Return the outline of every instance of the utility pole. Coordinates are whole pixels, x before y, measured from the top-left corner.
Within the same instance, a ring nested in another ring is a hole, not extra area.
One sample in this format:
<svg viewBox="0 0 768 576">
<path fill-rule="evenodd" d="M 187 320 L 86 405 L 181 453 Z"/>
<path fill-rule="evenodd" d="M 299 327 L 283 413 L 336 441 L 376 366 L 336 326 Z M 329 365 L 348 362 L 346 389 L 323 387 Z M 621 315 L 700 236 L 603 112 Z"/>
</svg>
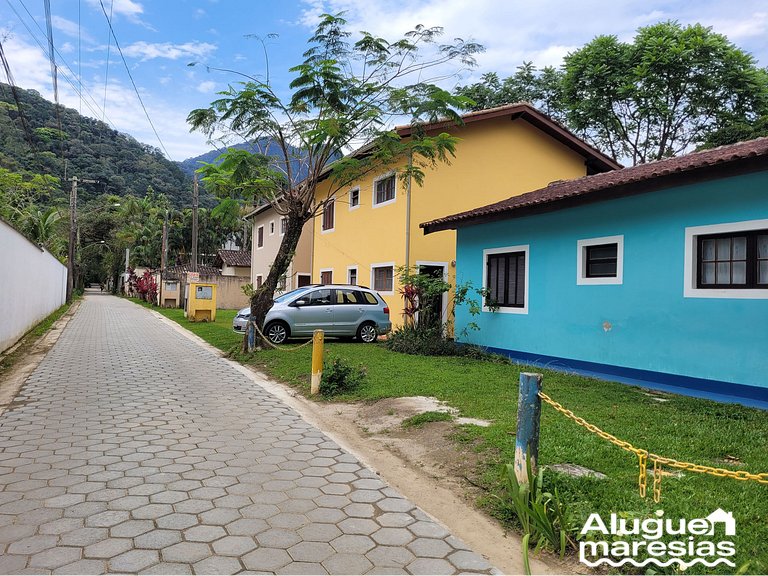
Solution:
<svg viewBox="0 0 768 576">
<path fill-rule="evenodd" d="M 163 224 L 162 235 L 161 260 L 160 278 L 159 295 L 159 306 L 163 308 L 163 278 L 165 269 L 167 265 L 168 222 L 168 211 L 166 210 Z"/>
<path fill-rule="evenodd" d="M 199 199 L 198 192 L 198 184 L 196 173 L 194 177 L 193 190 L 192 219 L 192 242 L 191 255 L 192 257 L 191 268 L 192 273 L 198 271 L 197 259 L 198 253 L 198 203 Z"/>
<path fill-rule="evenodd" d="M 97 183 L 97 180 L 79 179 L 74 175 L 71 179 L 72 184 L 70 196 L 70 225 L 69 236 L 67 278 L 66 297 L 67 304 L 71 302 L 74 288 L 76 246 L 79 241 L 77 219 L 77 188 L 78 182 L 87 183 Z"/>
</svg>

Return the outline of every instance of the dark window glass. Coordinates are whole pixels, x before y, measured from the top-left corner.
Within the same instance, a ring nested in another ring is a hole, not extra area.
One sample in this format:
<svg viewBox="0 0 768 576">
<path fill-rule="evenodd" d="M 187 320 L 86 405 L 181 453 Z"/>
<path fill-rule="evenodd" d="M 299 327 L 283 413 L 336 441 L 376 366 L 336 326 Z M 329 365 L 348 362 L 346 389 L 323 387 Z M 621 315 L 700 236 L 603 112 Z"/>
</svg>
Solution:
<svg viewBox="0 0 768 576">
<path fill-rule="evenodd" d="M 359 189 L 355 189 L 350 192 L 350 207 L 355 207 L 359 205 L 360 201 L 360 191 Z"/>
<path fill-rule="evenodd" d="M 378 204 L 386 202 L 395 199 L 395 175 L 391 175 L 391 176 L 378 180 L 375 185 L 375 203 Z"/>
<path fill-rule="evenodd" d="M 321 271 L 321 276 L 320 283 L 323 284 L 330 284 L 333 282 L 332 277 L 332 271 L 323 271 L 322 273 Z"/>
<path fill-rule="evenodd" d="M 393 268 L 391 267 L 382 267 L 374 268 L 373 288 L 378 291 L 389 292 L 393 291 Z"/>
<path fill-rule="evenodd" d="M 768 286 L 768 230 L 750 232 L 740 232 L 716 235 L 698 236 L 697 288 L 733 288 L 737 289 L 763 287 Z"/>
<path fill-rule="evenodd" d="M 614 243 L 609 244 L 586 246 L 586 278 L 617 277 L 617 263 L 618 245 Z"/>
<path fill-rule="evenodd" d="M 335 204 L 335 200 L 328 200 L 325 205 L 323 211 L 322 230 L 329 230 L 334 228 Z"/>
<path fill-rule="evenodd" d="M 321 289 L 310 292 L 305 298 L 308 302 L 308 306 L 313 306 L 330 305 L 332 301 L 332 289 Z"/>
<path fill-rule="evenodd" d="M 358 305 L 364 303 L 364 299 L 361 292 L 359 291 L 347 289 L 336 289 L 337 301 L 338 304 L 354 304 Z"/>
<path fill-rule="evenodd" d="M 526 263 L 525 252 L 509 252 L 511 253 L 491 254 L 487 257 L 487 288 L 490 292 L 488 297 L 487 304 L 503 307 L 525 307 L 525 269 Z"/>
<path fill-rule="evenodd" d="M 357 269 L 349 269 L 348 274 L 349 278 L 348 279 L 348 283 L 352 285 L 357 285 Z"/>
<path fill-rule="evenodd" d="M 263 226 L 259 226 L 257 230 L 257 247 L 263 247 L 264 241 L 264 230 Z"/>
<path fill-rule="evenodd" d="M 378 304 L 378 300 L 376 298 L 372 293 L 368 292 L 364 292 L 364 297 L 368 304 Z"/>
</svg>

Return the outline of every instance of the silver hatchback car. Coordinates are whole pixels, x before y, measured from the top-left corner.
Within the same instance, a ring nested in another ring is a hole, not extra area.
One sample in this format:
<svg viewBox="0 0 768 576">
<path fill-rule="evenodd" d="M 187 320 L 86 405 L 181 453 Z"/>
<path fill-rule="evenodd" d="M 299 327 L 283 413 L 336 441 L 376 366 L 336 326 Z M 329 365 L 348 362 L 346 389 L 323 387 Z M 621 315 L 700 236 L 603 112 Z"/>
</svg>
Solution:
<svg viewBox="0 0 768 576">
<path fill-rule="evenodd" d="M 364 343 L 374 342 L 379 334 L 384 334 L 391 330 L 388 306 L 381 296 L 374 291 L 364 287 L 347 285 L 312 285 L 297 289 L 277 297 L 265 320 L 263 331 L 268 340 L 274 344 L 279 344 L 291 337 L 310 337 L 316 329 L 323 329 L 326 336 L 355 337 Z M 245 332 L 251 309 L 247 307 L 240 310 L 233 321 L 233 330 L 240 333 Z"/>
</svg>

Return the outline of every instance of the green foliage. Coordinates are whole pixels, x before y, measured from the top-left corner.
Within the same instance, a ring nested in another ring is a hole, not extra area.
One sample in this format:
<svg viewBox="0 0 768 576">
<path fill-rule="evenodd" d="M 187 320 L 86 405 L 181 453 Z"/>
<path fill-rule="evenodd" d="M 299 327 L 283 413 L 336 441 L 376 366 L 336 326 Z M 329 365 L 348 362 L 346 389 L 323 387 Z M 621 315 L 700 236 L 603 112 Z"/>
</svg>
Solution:
<svg viewBox="0 0 768 576">
<path fill-rule="evenodd" d="M 320 394 L 326 397 L 332 397 L 352 392 L 360 386 L 365 380 L 367 373 L 365 367 L 361 365 L 357 367 L 350 364 L 349 361 L 343 358 L 338 357 L 331 360 L 326 359 L 323 364 L 323 371 L 320 386 Z"/>
<path fill-rule="evenodd" d="M 552 493 L 544 490 L 543 481 L 543 469 L 539 469 L 537 474 L 533 476 L 531 460 L 529 456 L 526 460 L 527 477 L 533 481 L 521 484 L 516 477 L 513 464 L 504 464 L 503 473 L 506 491 L 502 499 L 504 507 L 513 514 L 524 535 L 528 537 L 525 542 L 523 552 L 526 557 L 525 561 L 527 565 L 528 541 L 533 545 L 535 552 L 547 546 L 558 553 L 563 557 L 569 545 L 574 545 L 570 535 L 575 533 L 575 528 L 570 521 L 568 509 L 559 496 L 557 489 Z"/>
<path fill-rule="evenodd" d="M 403 420 L 401 424 L 403 428 L 414 427 L 420 427 L 429 422 L 452 421 L 454 416 L 448 412 L 430 411 L 412 416 Z"/>
<path fill-rule="evenodd" d="M 639 28 L 633 42 L 623 42 L 614 36 L 599 36 L 567 56 L 561 69 L 538 69 L 525 62 L 514 75 L 502 80 L 494 73 L 485 74 L 479 83 L 457 89 L 456 93 L 476 101 L 474 110 L 519 101 L 530 102 L 615 159 L 637 164 L 680 154 L 697 145 L 711 147 L 768 134 L 765 119 L 768 114 L 768 71 L 759 67 L 753 57 L 733 44 L 725 37 L 699 24 L 683 26 L 676 22 L 667 21 Z"/>
<path fill-rule="evenodd" d="M 484 360 L 496 363 L 507 364 L 511 361 L 505 357 L 489 353 L 479 346 L 459 344 L 445 337 L 442 326 L 427 328 L 417 328 L 410 326 L 402 326 L 390 333 L 384 345 L 391 351 L 407 354 L 426 356 L 450 356 L 470 358 L 478 360 Z"/>
</svg>

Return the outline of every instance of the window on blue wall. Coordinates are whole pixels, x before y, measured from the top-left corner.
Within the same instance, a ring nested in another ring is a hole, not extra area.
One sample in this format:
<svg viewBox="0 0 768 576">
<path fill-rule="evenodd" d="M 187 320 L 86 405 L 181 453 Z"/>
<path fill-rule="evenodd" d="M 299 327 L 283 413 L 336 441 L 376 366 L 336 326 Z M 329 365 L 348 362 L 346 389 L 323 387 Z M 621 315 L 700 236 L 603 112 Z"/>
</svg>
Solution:
<svg viewBox="0 0 768 576">
<path fill-rule="evenodd" d="M 489 291 L 486 304 L 490 306 L 523 308 L 525 304 L 525 269 L 526 263 L 525 252 L 515 252 L 492 254 L 487 255 L 486 287 Z"/>
<path fill-rule="evenodd" d="M 745 288 L 768 288 L 768 229 L 754 231 L 702 236 L 698 237 L 698 265 L 697 288 Z"/>
<path fill-rule="evenodd" d="M 586 247 L 586 278 L 613 278 L 617 277 L 618 246 L 615 242 L 609 244 L 591 245 Z"/>
</svg>

